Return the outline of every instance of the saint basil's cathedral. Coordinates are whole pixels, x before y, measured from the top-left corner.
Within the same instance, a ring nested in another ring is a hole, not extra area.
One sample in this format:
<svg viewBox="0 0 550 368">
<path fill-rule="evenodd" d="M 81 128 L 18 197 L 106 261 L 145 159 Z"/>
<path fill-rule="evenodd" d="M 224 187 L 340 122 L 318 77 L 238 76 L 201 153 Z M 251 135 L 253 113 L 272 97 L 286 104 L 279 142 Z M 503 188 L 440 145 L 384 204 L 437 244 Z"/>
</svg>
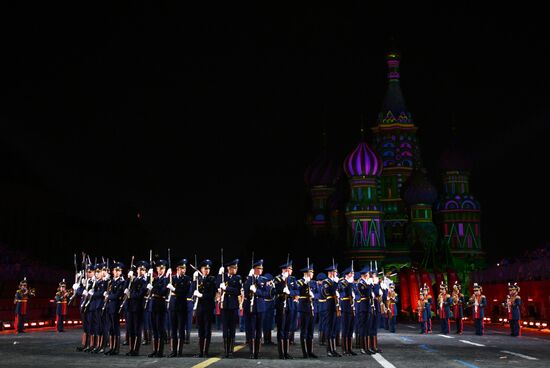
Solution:
<svg viewBox="0 0 550 368">
<path fill-rule="evenodd" d="M 481 242 L 480 205 L 470 192 L 468 162 L 454 141 L 438 160 L 441 182 L 436 185 L 428 180 L 422 162 L 421 151 L 417 136 L 418 129 L 405 103 L 400 84 L 400 53 L 391 51 L 387 55 L 388 78 L 386 95 L 376 122 L 370 133 L 363 131 L 363 137 L 346 157 L 332 157 L 325 148 L 318 158 L 306 169 L 305 180 L 311 200 L 311 207 L 307 216 L 307 224 L 316 238 L 330 238 L 332 243 L 341 249 L 347 259 L 354 259 L 357 265 L 373 261 L 387 269 L 399 270 L 405 266 L 416 267 L 426 270 L 452 270 L 461 274 L 482 267 L 484 256 Z"/>
</svg>

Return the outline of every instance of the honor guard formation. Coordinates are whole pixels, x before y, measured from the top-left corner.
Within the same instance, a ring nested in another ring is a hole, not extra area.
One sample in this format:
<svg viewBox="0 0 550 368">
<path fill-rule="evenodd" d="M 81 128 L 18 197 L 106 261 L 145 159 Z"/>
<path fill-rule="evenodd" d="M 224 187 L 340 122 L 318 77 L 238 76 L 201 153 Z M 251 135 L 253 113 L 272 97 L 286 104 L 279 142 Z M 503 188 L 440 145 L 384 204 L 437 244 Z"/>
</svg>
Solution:
<svg viewBox="0 0 550 368">
<path fill-rule="evenodd" d="M 327 357 L 355 356 L 359 354 L 375 354 L 383 352 L 378 343 L 378 329 L 383 328 L 395 333 L 399 298 L 392 280 L 375 263 L 355 271 L 353 262 L 340 272 L 334 260 L 317 275 L 308 258 L 296 276 L 290 255 L 279 267 L 280 273 L 275 277 L 263 274 L 264 260 L 252 258 L 251 266 L 246 277 L 239 276 L 239 258 L 224 263 L 222 250 L 221 265 L 216 274 L 212 272 L 213 262 L 208 259 L 193 264 L 186 259 L 178 261 L 173 272 L 169 249 L 168 260 L 160 259 L 154 261 L 150 251 L 149 260 L 134 262 L 134 256 L 127 268 L 122 262 L 90 262 L 89 256 L 83 256 L 82 269 L 78 270 L 75 257 L 75 281 L 70 290 L 63 279 L 55 295 L 57 332 L 62 332 L 68 307 L 73 304 L 79 306 L 84 329 L 77 351 L 109 355 L 119 355 L 121 345 L 128 345 L 127 356 L 138 356 L 143 345 L 151 345 L 146 353 L 148 357 L 182 357 L 184 353 L 196 353 L 195 357 L 209 357 L 214 315 L 219 315 L 222 329 L 224 358 L 233 358 L 236 332 L 243 320 L 250 359 L 258 359 L 263 345 L 272 345 L 272 327 L 275 320 L 277 350 L 279 359 L 293 359 L 291 352 L 295 334 L 299 332 L 302 359 L 317 358 L 314 348 L 314 326 L 318 324 L 318 346 L 325 346 Z M 432 332 L 432 309 L 440 319 L 442 334 L 449 334 L 453 325 L 457 334 L 462 334 L 465 308 L 472 308 L 476 335 L 483 335 L 486 299 L 479 284 L 473 283 L 473 295 L 467 301 L 462 293 L 460 284 L 456 281 L 450 293 L 447 284 L 441 282 L 435 306 L 428 285 L 421 288 L 416 310 L 421 334 Z M 507 310 L 512 336 L 520 335 L 520 301 L 518 284 L 509 284 L 509 294 L 503 305 Z M 23 279 L 15 295 L 15 324 L 18 334 L 23 332 L 28 300 L 36 293 Z M 198 332 L 197 347 L 183 348 L 191 343 L 189 335 L 195 319 Z M 120 322 L 125 319 L 126 338 L 121 342 Z M 165 345 L 169 345 L 169 352 L 165 353 Z"/>
</svg>

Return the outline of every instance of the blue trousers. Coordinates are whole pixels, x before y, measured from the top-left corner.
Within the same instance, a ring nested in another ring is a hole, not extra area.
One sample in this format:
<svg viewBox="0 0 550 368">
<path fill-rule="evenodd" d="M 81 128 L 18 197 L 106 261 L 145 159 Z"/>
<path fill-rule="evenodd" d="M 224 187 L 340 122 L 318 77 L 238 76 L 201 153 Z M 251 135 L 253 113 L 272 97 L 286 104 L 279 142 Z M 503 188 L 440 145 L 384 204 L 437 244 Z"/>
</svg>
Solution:
<svg viewBox="0 0 550 368">
<path fill-rule="evenodd" d="M 476 318 L 474 320 L 476 335 L 483 335 L 484 330 L 483 321 L 481 318 Z"/>
<path fill-rule="evenodd" d="M 353 337 L 354 321 L 354 316 L 352 313 L 342 312 L 341 319 L 341 327 L 342 337 L 345 338 L 345 337 L 349 338 Z"/>
<path fill-rule="evenodd" d="M 236 326 L 239 320 L 238 309 L 225 309 L 225 308 L 221 310 L 221 318 L 223 333 L 223 338 L 235 338 L 236 332 Z"/>
<path fill-rule="evenodd" d="M 520 332 L 520 329 L 519 320 L 515 319 L 514 320 L 510 320 L 511 336 L 519 336 Z"/>
<path fill-rule="evenodd" d="M 313 339 L 314 323 L 313 324 L 314 319 L 312 313 L 310 312 L 298 312 L 300 328 L 300 340 L 304 339 L 309 340 Z"/>
</svg>

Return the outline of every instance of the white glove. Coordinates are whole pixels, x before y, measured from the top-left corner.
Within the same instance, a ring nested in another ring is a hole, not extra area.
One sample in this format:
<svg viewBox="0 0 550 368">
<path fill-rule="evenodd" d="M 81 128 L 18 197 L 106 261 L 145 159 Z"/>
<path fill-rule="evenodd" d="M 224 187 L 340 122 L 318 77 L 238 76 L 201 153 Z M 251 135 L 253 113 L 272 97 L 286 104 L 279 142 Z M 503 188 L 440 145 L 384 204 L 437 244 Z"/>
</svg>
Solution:
<svg viewBox="0 0 550 368">
<path fill-rule="evenodd" d="M 146 286 L 148 290 L 152 290 L 153 286 L 153 285 L 149 283 L 150 284 L 146 284 L 148 285 Z"/>
<path fill-rule="evenodd" d="M 309 294 L 312 299 L 314 298 L 314 294 L 310 289 Z"/>
<path fill-rule="evenodd" d="M 336 290 L 335 293 L 336 297 L 339 298 L 340 298 L 340 294 L 338 290 Z"/>
<path fill-rule="evenodd" d="M 250 292 L 251 290 L 254 294 L 255 293 L 257 289 L 255 285 L 253 283 L 250 287 Z"/>
<path fill-rule="evenodd" d="M 148 276 L 152 276 L 153 274 L 153 270 L 154 269 L 150 268 L 147 273 Z"/>
<path fill-rule="evenodd" d="M 373 282 L 372 278 L 368 278 L 366 283 L 368 284 L 366 285 L 372 285 L 373 283 Z"/>
<path fill-rule="evenodd" d="M 127 277 L 128 275 L 128 279 L 129 278 L 133 277 L 134 275 L 133 271 L 130 270 L 128 273 Z"/>
<path fill-rule="evenodd" d="M 78 283 L 74 283 L 72 287 L 75 292 L 79 287 L 79 284 Z"/>
<path fill-rule="evenodd" d="M 226 286 L 225 283 L 220 283 L 220 284 L 219 288 L 223 290 L 226 290 Z"/>
<path fill-rule="evenodd" d="M 349 283 L 353 283 L 354 282 L 354 278 L 355 277 L 351 276 L 347 278 L 346 277 L 346 281 Z"/>
<path fill-rule="evenodd" d="M 339 282 L 339 278 L 336 276 L 332 278 L 332 282 L 333 280 L 336 284 L 337 283 Z"/>
<path fill-rule="evenodd" d="M 193 274 L 193 280 L 195 281 L 197 280 L 199 275 L 199 271 L 195 271 Z"/>
<path fill-rule="evenodd" d="M 202 298 L 203 296 L 204 295 L 197 290 L 195 290 L 193 294 L 195 296 L 199 298 Z"/>
<path fill-rule="evenodd" d="M 284 287 L 283 292 L 287 294 L 288 296 L 290 293 L 290 292 L 287 285 L 286 287 L 285 285 L 285 289 Z"/>
<path fill-rule="evenodd" d="M 104 297 L 108 297 L 108 293 L 106 290 L 103 294 Z"/>
<path fill-rule="evenodd" d="M 124 291 L 124 294 L 128 295 L 129 296 L 130 296 L 130 292 L 128 288 L 127 287 Z"/>
<path fill-rule="evenodd" d="M 311 279 L 310 278 L 309 276 L 304 276 L 304 281 L 307 283 L 309 283 Z"/>
<path fill-rule="evenodd" d="M 285 280 L 288 278 L 288 272 L 286 271 L 282 273 L 282 277 L 284 281 Z"/>
<path fill-rule="evenodd" d="M 224 274 L 224 268 L 222 265 L 219 269 L 218 275 L 219 274 L 221 275 Z"/>
<path fill-rule="evenodd" d="M 382 296 L 383 294 L 383 292 L 380 288 L 379 290 L 379 296 Z"/>
<path fill-rule="evenodd" d="M 86 290 L 85 290 L 82 292 L 82 296 L 86 296 L 90 293 Z"/>
<path fill-rule="evenodd" d="M 110 279 L 110 275 L 111 274 L 107 273 L 104 278 L 104 280 L 106 280 Z"/>
<path fill-rule="evenodd" d="M 251 268 L 248 275 L 250 277 L 254 275 L 254 270 L 255 269 Z"/>
<path fill-rule="evenodd" d="M 94 294 L 94 292 L 95 291 L 92 290 L 88 291 L 88 295 L 91 296 L 95 295 Z"/>
<path fill-rule="evenodd" d="M 175 287 L 171 284 L 168 284 L 167 287 L 169 290 L 174 291 L 175 291 Z"/>
<path fill-rule="evenodd" d="M 169 267 L 166 273 L 166 277 L 169 277 L 172 273 L 171 267 L 170 269 Z"/>
</svg>

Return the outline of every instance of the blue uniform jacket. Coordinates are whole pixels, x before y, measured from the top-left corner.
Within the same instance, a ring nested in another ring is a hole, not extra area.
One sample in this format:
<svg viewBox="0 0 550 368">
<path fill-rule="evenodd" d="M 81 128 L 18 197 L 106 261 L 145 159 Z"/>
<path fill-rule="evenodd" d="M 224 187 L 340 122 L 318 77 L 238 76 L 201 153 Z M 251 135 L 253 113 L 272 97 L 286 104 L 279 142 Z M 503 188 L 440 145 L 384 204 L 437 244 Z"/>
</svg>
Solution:
<svg viewBox="0 0 550 368">
<path fill-rule="evenodd" d="M 250 304 L 251 298 L 254 298 L 254 302 L 252 312 L 255 313 L 262 313 L 266 311 L 265 298 L 272 298 L 272 287 L 268 286 L 266 280 L 263 276 L 256 277 L 252 276 L 248 276 L 246 280 L 243 287 L 244 291 L 245 299 L 243 303 L 243 308 L 245 312 L 250 313 Z M 256 293 L 252 293 L 249 289 L 253 283 L 256 287 Z"/>
<path fill-rule="evenodd" d="M 336 296 L 336 292 L 338 287 L 337 283 L 328 278 L 323 281 L 321 287 L 321 293 L 322 299 L 326 299 L 326 311 L 331 312 L 335 312 L 338 305 L 337 297 Z"/>
<path fill-rule="evenodd" d="M 341 279 L 338 284 L 338 290 L 340 297 L 340 308 L 343 313 L 352 313 L 353 311 L 354 296 L 353 289 L 353 283 L 350 283 L 344 279 Z"/>
<path fill-rule="evenodd" d="M 232 310 L 239 309 L 239 297 L 241 292 L 242 284 L 242 280 L 240 275 L 228 276 L 226 273 L 224 276 L 224 281 L 226 288 L 224 292 L 222 289 L 223 295 L 223 303 L 222 308 L 228 310 Z M 222 280 L 221 275 L 218 275 L 218 279 L 216 282 L 217 285 L 221 284 Z"/>
<path fill-rule="evenodd" d="M 302 278 L 296 282 L 296 291 L 298 295 L 298 312 L 303 313 L 313 313 L 313 300 L 311 297 L 310 291 L 313 292 L 310 285 L 311 281 L 307 282 Z"/>
</svg>

